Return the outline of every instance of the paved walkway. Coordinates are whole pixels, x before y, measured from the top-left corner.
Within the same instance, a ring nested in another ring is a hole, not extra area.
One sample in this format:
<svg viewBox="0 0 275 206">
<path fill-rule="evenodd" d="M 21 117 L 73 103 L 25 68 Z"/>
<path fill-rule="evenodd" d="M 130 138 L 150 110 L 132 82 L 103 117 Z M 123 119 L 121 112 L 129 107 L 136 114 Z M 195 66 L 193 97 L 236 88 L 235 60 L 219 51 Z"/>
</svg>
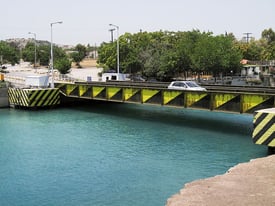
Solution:
<svg viewBox="0 0 275 206">
<path fill-rule="evenodd" d="M 91 77 L 92 82 L 93 81 L 99 81 L 100 79 L 98 75 L 98 73 L 102 71 L 102 68 L 93 67 L 89 68 L 82 68 L 80 69 L 72 68 L 70 74 L 69 72 L 68 76 L 72 76 L 71 77 L 87 81 L 87 78 L 90 77 Z"/>
</svg>

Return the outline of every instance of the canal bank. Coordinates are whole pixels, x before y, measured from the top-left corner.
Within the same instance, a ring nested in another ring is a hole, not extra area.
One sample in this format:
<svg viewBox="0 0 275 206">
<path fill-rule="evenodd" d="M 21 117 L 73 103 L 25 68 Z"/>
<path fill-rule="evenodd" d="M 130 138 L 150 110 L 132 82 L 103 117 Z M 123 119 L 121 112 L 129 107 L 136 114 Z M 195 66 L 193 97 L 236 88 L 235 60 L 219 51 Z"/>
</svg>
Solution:
<svg viewBox="0 0 275 206">
<path fill-rule="evenodd" d="M 191 206 L 195 205 L 214 206 L 225 205 L 229 206 L 242 205 L 259 206 L 257 205 L 270 206 L 275 205 L 275 154 L 267 157 L 251 160 L 250 162 L 239 164 L 231 168 L 225 174 L 202 180 L 199 180 L 186 184 L 182 190 L 177 194 L 168 199 L 166 206 L 177 206 L 186 205 Z M 268 153 L 274 154 L 275 148 L 275 142 L 274 138 L 275 132 L 275 108 L 257 110 L 254 114 L 252 139 L 255 144 L 264 145 L 268 146 Z"/>
<path fill-rule="evenodd" d="M 267 206 L 275 205 L 275 154 L 267 157 L 251 160 L 250 162 L 238 164 L 227 171 L 224 175 L 220 175 L 210 178 L 195 181 L 186 184 L 182 190 L 177 194 L 168 199 L 166 206 L 181 206 L 185 205 L 192 206 L 218 206 L 222 205 L 233 206 L 239 205 L 260 206 L 258 205 Z"/>
</svg>

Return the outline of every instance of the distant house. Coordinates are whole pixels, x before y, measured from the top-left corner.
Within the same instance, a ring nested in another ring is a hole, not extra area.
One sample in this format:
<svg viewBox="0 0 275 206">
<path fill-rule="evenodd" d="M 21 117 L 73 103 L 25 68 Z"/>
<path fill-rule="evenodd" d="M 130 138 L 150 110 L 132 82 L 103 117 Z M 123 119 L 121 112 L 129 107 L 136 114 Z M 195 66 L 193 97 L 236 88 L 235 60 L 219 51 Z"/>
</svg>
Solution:
<svg viewBox="0 0 275 206">
<path fill-rule="evenodd" d="M 241 76 L 245 76 L 251 78 L 260 79 L 260 77 L 261 69 L 259 65 L 251 65 L 247 64 L 249 65 L 244 65 L 241 71 Z"/>
<path fill-rule="evenodd" d="M 89 58 L 97 59 L 96 58 L 98 57 L 98 53 L 95 49 L 94 51 L 90 51 L 87 56 Z"/>
<path fill-rule="evenodd" d="M 244 76 L 250 79 L 263 81 L 264 85 L 268 86 L 273 84 L 274 80 L 275 72 L 275 60 L 269 61 L 252 61 L 243 59 L 240 63 L 244 66 L 243 67 L 241 71 L 241 76 Z"/>
</svg>

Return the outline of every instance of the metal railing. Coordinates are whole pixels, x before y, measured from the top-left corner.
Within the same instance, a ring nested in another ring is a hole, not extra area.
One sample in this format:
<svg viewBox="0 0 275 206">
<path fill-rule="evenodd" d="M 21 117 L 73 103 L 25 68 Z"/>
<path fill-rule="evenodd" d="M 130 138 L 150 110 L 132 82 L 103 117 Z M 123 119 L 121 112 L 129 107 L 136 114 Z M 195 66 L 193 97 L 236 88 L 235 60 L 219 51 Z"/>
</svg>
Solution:
<svg viewBox="0 0 275 206">
<path fill-rule="evenodd" d="M 83 81 L 76 78 L 71 77 L 65 74 L 60 74 L 56 75 L 55 73 L 54 77 L 54 81 L 57 82 L 73 83 L 76 82 L 81 81 Z"/>
</svg>

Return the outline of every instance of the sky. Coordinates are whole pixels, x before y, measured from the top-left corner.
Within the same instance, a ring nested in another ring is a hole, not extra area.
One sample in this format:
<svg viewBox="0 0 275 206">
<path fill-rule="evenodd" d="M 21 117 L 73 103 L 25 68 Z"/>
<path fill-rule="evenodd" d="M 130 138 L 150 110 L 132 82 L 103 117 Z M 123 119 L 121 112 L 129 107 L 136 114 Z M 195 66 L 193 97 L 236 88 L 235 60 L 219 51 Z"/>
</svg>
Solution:
<svg viewBox="0 0 275 206">
<path fill-rule="evenodd" d="M 50 24 L 61 20 L 63 24 L 53 24 L 52 28 L 53 36 L 53 43 L 66 45 L 87 44 L 99 46 L 103 42 L 108 42 L 111 40 L 110 23 L 119 26 L 119 35 L 129 32 L 133 34 L 142 31 L 152 32 L 159 31 L 190 31 L 197 28 L 199 31 L 213 32 L 214 36 L 226 33 L 233 33 L 237 39 L 242 39 L 246 33 L 252 33 L 248 36 L 260 39 L 262 30 L 271 28 L 275 31 L 275 0 L 1 0 L 1 10 L 0 15 L 1 19 L 0 40 L 4 40 L 12 38 L 34 38 L 34 34 L 28 34 L 29 32 L 36 33 L 36 40 L 51 40 L 51 28 Z M 116 30 L 113 34 L 115 40 L 117 37 Z"/>
</svg>

